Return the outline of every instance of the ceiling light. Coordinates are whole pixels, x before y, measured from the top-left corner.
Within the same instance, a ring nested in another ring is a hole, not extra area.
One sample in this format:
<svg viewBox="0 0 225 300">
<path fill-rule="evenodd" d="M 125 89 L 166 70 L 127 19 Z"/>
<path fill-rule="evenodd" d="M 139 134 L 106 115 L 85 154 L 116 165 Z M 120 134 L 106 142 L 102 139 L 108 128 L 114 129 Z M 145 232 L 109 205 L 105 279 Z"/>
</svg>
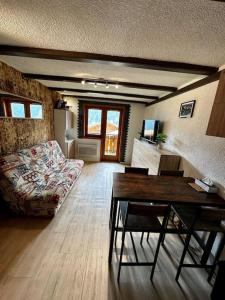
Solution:
<svg viewBox="0 0 225 300">
<path fill-rule="evenodd" d="M 108 88 L 113 87 L 117 89 L 119 88 L 119 84 L 115 82 L 111 82 L 110 80 L 110 82 L 106 81 L 103 79 L 99 79 L 99 82 L 98 79 L 92 81 L 88 79 L 89 80 L 85 80 L 83 78 L 81 82 L 83 86 L 85 84 L 90 85 L 94 85 L 95 88 L 99 87 L 97 86 L 104 87 L 107 89 L 110 89 Z"/>
</svg>

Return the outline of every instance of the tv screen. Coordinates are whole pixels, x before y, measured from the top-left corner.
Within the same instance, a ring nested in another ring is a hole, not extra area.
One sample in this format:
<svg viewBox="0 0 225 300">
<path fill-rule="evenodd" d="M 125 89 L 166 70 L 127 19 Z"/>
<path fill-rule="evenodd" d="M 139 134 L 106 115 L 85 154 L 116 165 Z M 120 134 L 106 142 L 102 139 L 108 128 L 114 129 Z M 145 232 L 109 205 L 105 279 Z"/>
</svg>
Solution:
<svg viewBox="0 0 225 300">
<path fill-rule="evenodd" d="M 150 141 L 154 142 L 156 141 L 156 137 L 158 133 L 159 129 L 159 121 L 157 120 L 144 120 L 143 122 L 142 137 Z"/>
</svg>

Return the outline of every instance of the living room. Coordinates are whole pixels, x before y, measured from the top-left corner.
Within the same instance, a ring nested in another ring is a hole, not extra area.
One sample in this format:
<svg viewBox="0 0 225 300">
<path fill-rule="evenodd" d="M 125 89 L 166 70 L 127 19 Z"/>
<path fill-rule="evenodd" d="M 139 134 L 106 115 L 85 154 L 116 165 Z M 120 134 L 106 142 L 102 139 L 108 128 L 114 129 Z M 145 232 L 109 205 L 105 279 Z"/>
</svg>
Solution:
<svg viewBox="0 0 225 300">
<path fill-rule="evenodd" d="M 8 299 L 178 299 L 224 299 L 221 279 L 225 271 L 224 256 L 225 182 L 224 170 L 225 152 L 225 70 L 224 40 L 225 4 L 221 1 L 143 1 L 30 1 L 2 1 L 0 11 L 1 16 L 0 69 L 0 250 L 0 299 Z"/>
</svg>

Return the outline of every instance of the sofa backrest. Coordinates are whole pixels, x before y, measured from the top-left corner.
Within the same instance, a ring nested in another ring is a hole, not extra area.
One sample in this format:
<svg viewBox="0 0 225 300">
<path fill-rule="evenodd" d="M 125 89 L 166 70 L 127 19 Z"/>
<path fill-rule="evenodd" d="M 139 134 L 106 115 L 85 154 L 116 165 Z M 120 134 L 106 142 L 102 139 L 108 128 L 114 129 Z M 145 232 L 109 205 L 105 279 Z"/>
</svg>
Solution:
<svg viewBox="0 0 225 300">
<path fill-rule="evenodd" d="M 30 148 L 20 150 L 17 152 L 6 156 L 0 157 L 0 180 L 2 186 L 5 180 L 14 186 L 18 188 L 23 185 L 23 186 L 32 183 L 44 182 L 46 174 L 51 173 L 51 168 L 59 168 L 61 164 L 65 163 L 65 157 L 62 152 L 57 142 L 58 141 L 49 141 L 40 145 L 36 145 Z"/>
<path fill-rule="evenodd" d="M 23 186 L 28 182 L 30 177 L 38 177 L 38 174 L 34 174 L 37 173 L 31 169 L 30 165 L 28 160 L 24 161 L 22 157 L 16 153 L 15 153 L 0 158 L 0 188 L 3 189 L 3 193 L 4 192 L 4 188 L 7 186 L 7 182 L 11 184 L 13 187 L 17 187 L 18 189 L 22 186 Z"/>
<path fill-rule="evenodd" d="M 60 164 L 64 163 L 65 161 L 65 157 L 62 152 L 61 148 L 59 146 L 57 141 L 53 140 L 37 145 L 33 146 L 33 147 L 21 150 L 18 151 L 18 154 L 23 157 L 24 160 L 30 160 L 30 164 L 32 164 L 32 168 L 36 169 L 36 168 L 44 170 L 46 169 L 50 169 L 56 167 Z"/>
<path fill-rule="evenodd" d="M 49 156 L 56 164 L 60 164 L 64 163 L 66 159 L 57 141 L 55 140 L 53 140 L 46 143 L 44 143 L 42 144 L 46 146 L 47 143 L 47 146 L 49 151 Z"/>
</svg>

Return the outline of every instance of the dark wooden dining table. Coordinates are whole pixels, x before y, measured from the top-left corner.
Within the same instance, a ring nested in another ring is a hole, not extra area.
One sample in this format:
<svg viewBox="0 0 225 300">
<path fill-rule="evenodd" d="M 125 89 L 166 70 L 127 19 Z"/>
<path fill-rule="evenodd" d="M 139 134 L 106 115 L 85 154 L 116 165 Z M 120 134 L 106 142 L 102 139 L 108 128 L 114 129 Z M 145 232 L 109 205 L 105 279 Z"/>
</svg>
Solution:
<svg viewBox="0 0 225 300">
<path fill-rule="evenodd" d="M 111 264 L 112 258 L 114 235 L 116 230 L 118 230 L 115 225 L 117 213 L 118 201 L 140 202 L 151 203 L 166 204 L 170 205 L 177 204 L 196 206 L 208 206 L 225 208 L 225 200 L 217 194 L 213 194 L 204 192 L 198 192 L 189 185 L 188 183 L 194 182 L 194 179 L 190 177 L 183 177 L 161 176 L 153 175 L 145 176 L 137 174 L 117 173 L 113 173 L 113 178 L 112 193 L 110 215 L 109 225 L 110 231 L 110 238 L 108 262 Z"/>
</svg>

